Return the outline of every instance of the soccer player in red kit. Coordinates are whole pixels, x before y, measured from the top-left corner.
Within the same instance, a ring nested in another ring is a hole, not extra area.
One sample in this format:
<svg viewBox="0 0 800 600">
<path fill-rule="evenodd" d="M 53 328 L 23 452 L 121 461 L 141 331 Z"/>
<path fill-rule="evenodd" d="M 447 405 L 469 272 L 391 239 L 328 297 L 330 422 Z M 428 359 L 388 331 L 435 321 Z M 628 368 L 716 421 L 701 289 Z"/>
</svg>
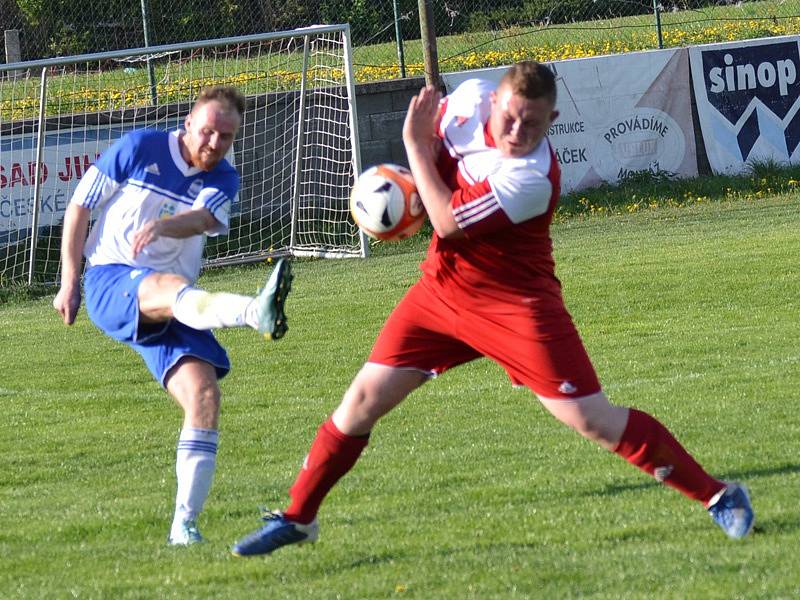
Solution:
<svg viewBox="0 0 800 600">
<path fill-rule="evenodd" d="M 742 484 L 722 482 L 708 475 L 661 423 L 643 411 L 609 404 L 562 298 L 560 283 L 556 277 L 549 228 L 559 196 L 560 168 L 545 134 L 555 119 L 556 83 L 551 70 L 536 62 L 522 62 L 510 68 L 497 86 L 481 80 L 467 80 L 445 98 L 428 86 L 411 100 L 402 134 L 411 170 L 434 232 L 420 278 L 389 316 L 364 367 L 357 374 L 332 417 L 321 426 L 291 491 L 291 503 L 285 511 L 265 514 L 263 526 L 233 546 L 235 556 L 266 554 L 286 544 L 316 541 L 318 535 L 317 510 L 329 490 L 357 461 L 377 420 L 425 382 L 448 369 L 484 356 L 503 366 L 514 384 L 528 386 L 548 411 L 565 424 L 692 499 L 703 503 L 713 518 L 731 538 L 742 538 L 751 531 L 754 517 L 746 488 Z"/>
</svg>

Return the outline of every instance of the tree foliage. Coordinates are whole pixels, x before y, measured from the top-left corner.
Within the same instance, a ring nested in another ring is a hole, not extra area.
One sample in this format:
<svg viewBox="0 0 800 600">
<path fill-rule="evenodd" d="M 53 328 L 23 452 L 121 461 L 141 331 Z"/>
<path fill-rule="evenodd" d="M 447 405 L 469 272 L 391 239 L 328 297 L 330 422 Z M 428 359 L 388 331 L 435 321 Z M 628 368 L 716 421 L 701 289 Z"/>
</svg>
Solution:
<svg viewBox="0 0 800 600">
<path fill-rule="evenodd" d="M 147 27 L 150 44 L 164 44 L 285 30 L 317 24 L 350 23 L 354 42 L 360 44 L 392 41 L 395 35 L 393 5 L 397 7 L 401 20 L 401 32 L 404 39 L 419 38 L 418 0 L 251 0 L 145 0 L 148 14 Z M 0 22 L 6 28 L 21 29 L 24 59 L 102 51 L 143 46 L 145 29 L 140 1 L 125 0 L 0 0 Z M 459 34 L 468 31 L 490 31 L 537 23 L 554 24 L 596 18 L 615 17 L 652 12 L 652 0 L 477 0 L 447 0 L 433 3 L 435 31 L 438 36 Z M 714 0 L 670 0 L 666 6 L 694 7 L 711 4 Z"/>
</svg>

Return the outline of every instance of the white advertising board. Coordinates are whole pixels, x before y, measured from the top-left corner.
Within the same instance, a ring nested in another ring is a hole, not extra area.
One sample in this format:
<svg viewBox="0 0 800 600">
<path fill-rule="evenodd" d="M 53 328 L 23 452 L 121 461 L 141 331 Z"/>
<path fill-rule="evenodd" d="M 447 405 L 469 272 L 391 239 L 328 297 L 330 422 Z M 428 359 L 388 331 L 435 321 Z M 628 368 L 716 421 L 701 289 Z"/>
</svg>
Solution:
<svg viewBox="0 0 800 600">
<path fill-rule="evenodd" d="M 800 160 L 800 100 L 800 36 L 785 36 L 770 39 L 706 45 L 690 48 L 690 60 L 698 113 L 703 139 L 711 168 L 716 173 L 734 174 L 744 172 L 750 164 L 760 162 L 795 163 Z"/>
<path fill-rule="evenodd" d="M 41 192 L 39 226 L 57 225 L 63 215 L 72 193 L 80 178 L 101 152 L 112 144 L 126 131 L 119 127 L 95 127 L 45 134 L 40 177 Z M 36 133 L 0 137 L 0 233 L 25 229 L 31 227 L 33 215 L 33 203 L 36 167 Z"/>
<path fill-rule="evenodd" d="M 670 173 L 683 177 L 697 177 L 697 164 L 691 113 L 688 55 L 687 49 L 670 49 L 554 62 L 547 65 L 556 73 L 558 89 L 557 109 L 561 115 L 547 133 L 562 167 L 562 192 L 568 192 L 598 185 L 604 182 L 612 183 L 631 173 L 645 171 Z M 465 79 L 480 78 L 498 82 L 508 67 L 442 74 L 448 92 Z"/>
</svg>

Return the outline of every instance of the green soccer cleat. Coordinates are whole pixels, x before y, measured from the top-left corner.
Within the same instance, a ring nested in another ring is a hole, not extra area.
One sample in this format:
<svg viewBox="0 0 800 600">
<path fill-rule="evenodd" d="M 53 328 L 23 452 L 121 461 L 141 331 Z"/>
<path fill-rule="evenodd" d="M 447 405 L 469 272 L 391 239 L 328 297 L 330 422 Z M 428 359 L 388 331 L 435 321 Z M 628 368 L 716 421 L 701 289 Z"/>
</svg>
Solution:
<svg viewBox="0 0 800 600">
<path fill-rule="evenodd" d="M 257 331 L 267 339 L 276 340 L 282 338 L 288 330 L 287 319 L 284 310 L 286 298 L 290 290 L 293 278 L 290 261 L 283 259 L 279 259 L 270 274 L 263 288 L 256 297 Z"/>
<path fill-rule="evenodd" d="M 171 532 L 168 538 L 168 544 L 174 546 L 187 546 L 203 542 L 204 540 L 197 527 L 194 519 L 187 520 L 173 524 Z"/>
</svg>

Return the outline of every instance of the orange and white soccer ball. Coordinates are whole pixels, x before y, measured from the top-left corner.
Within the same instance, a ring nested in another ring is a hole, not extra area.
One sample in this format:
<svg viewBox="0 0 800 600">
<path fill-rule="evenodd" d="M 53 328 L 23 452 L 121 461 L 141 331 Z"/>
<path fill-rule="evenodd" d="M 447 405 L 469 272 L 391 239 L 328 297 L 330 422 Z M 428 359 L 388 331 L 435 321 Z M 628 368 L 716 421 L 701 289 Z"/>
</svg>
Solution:
<svg viewBox="0 0 800 600">
<path fill-rule="evenodd" d="M 368 168 L 357 179 L 351 192 L 350 201 L 350 210 L 357 225 L 370 237 L 386 241 L 395 241 L 404 239 L 416 233 L 421 227 L 425 218 L 425 211 L 409 169 L 398 165 L 386 163 Z"/>
</svg>

